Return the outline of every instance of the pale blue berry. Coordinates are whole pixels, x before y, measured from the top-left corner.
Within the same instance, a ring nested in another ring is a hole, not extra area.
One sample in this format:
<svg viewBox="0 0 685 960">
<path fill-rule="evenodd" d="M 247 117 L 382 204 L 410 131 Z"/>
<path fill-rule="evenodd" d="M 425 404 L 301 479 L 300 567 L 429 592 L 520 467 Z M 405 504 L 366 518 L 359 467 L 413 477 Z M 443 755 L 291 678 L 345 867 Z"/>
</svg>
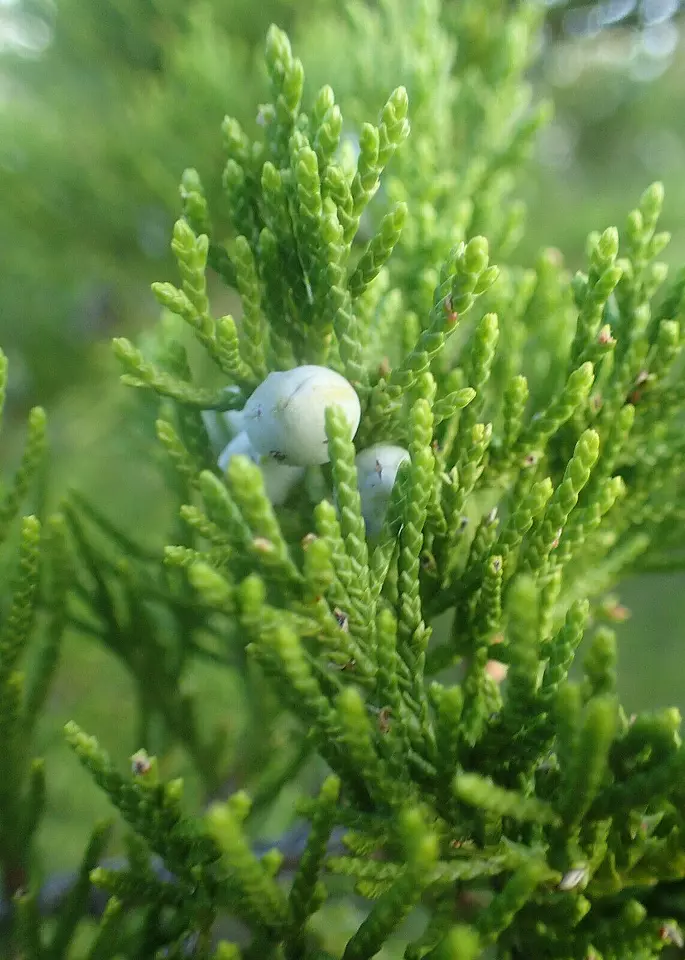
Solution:
<svg viewBox="0 0 685 960">
<path fill-rule="evenodd" d="M 409 460 L 409 452 L 402 447 L 380 443 L 372 446 L 359 453 L 356 459 L 362 514 L 366 524 L 367 534 L 375 537 L 382 528 L 390 498 L 400 465 Z"/>
<path fill-rule="evenodd" d="M 244 428 L 254 449 L 261 454 L 271 457 L 279 463 L 295 466 L 320 465 L 330 460 L 325 427 L 325 412 L 327 407 L 336 406 L 342 410 L 353 438 L 357 430 L 361 415 L 360 401 L 352 386 L 343 376 L 328 368 L 305 364 L 292 370 L 270 373 L 249 398 L 244 409 Z"/>
<path fill-rule="evenodd" d="M 246 432 L 242 431 L 236 435 L 233 439 L 225 448 L 218 459 L 218 466 L 225 473 L 233 456 L 240 455 L 249 457 L 261 469 L 266 493 L 272 503 L 276 506 L 283 504 L 294 487 L 304 475 L 304 468 L 279 463 L 271 457 L 259 454 L 252 445 Z"/>
</svg>

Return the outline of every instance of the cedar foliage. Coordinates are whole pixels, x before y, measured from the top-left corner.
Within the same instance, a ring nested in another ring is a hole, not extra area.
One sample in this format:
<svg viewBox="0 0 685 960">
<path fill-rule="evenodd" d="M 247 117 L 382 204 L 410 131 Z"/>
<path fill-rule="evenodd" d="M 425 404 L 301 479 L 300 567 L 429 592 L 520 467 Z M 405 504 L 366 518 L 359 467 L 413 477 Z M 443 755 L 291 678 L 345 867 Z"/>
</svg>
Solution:
<svg viewBox="0 0 685 960">
<path fill-rule="evenodd" d="M 94 505 L 73 496 L 43 534 L 35 516 L 22 520 L 15 585 L 0 636 L 0 719 L 5 771 L 0 791 L 3 932 L 10 956 L 259 958 L 364 960 L 375 956 L 464 960 L 477 957 L 649 958 L 682 941 L 685 761 L 677 710 L 626 716 L 616 695 L 616 605 L 607 592 L 627 573 L 683 566 L 682 333 L 684 274 L 670 281 L 659 257 L 670 239 L 657 226 L 664 198 L 659 183 L 647 188 L 621 231 L 611 226 L 588 237 L 586 269 L 571 276 L 556 251 L 545 250 L 531 268 L 516 266 L 511 255 L 525 225 L 515 179 L 547 108 L 533 103 L 523 77 L 540 23 L 539 7 L 490 5 L 462 4 L 445 30 L 437 0 L 406 6 L 387 0 L 375 11 L 356 6 L 359 45 L 396 37 L 408 85 L 390 92 L 376 120 L 349 131 L 329 86 L 303 101 L 304 69 L 283 32 L 272 26 L 265 47 L 271 99 L 259 108 L 260 137 L 254 141 L 229 117 L 224 122 L 223 212 L 210 209 L 199 173 L 186 170 L 172 243 L 181 281 L 152 288 L 168 315 L 146 351 L 122 338 L 114 343 L 128 385 L 159 397 L 158 437 L 174 472 L 181 522 L 162 558 L 126 538 Z M 77 875 L 48 890 L 33 873 L 30 849 L 46 793 L 40 763 L 29 761 L 32 727 L 45 699 L 65 623 L 81 622 L 121 657 L 138 681 L 141 747 L 121 772 L 93 737 L 71 722 L 66 738 L 130 830 L 125 859 L 103 860 L 109 828 L 98 824 Z M 258 752 L 249 791 L 224 792 L 231 770 L 220 734 L 203 729 L 182 678 L 196 657 L 239 668 L 254 706 L 254 744 L 261 724 L 289 731 L 283 750 Z M 321 385 L 334 370 L 358 399 L 360 424 L 334 401 L 303 408 L 292 432 L 324 431 L 326 463 L 305 463 L 270 448 L 247 401 L 264 382 L 288 384 L 289 371 L 310 364 Z M 251 820 L 313 759 L 320 784 L 312 797 L 303 789 L 299 812 L 309 827 L 266 850 L 252 843 Z M 210 802 L 205 811 L 184 806 L 181 781 L 165 779 L 153 755 L 151 717 L 165 731 L 161 747 L 180 742 L 197 769 Z M 32 413 L 26 455 L 0 509 L 8 530 L 37 471 L 43 444 L 43 415 Z M 217 370 L 218 388 L 193 373 L 177 331 L 185 323 Z M 240 295 L 242 315 L 215 317 L 206 286 L 209 269 Z M 17 671 L 38 612 L 48 616 L 42 650 L 23 679 Z M 368 449 L 382 481 L 389 446 L 402 448 L 378 499 L 369 499 Z M 350 908 L 344 937 L 326 930 L 341 895 Z M 479 37 L 482 49 L 457 56 L 452 36 Z M 93 887 L 107 895 L 104 910 L 93 903 Z M 570 673 L 582 642 L 582 670 Z"/>
</svg>

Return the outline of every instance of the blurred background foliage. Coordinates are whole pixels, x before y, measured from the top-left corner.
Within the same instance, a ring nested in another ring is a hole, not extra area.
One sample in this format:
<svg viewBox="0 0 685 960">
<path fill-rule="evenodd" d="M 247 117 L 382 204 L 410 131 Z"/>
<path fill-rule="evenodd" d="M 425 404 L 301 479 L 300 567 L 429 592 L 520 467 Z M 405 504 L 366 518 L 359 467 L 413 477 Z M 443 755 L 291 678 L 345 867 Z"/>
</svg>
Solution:
<svg viewBox="0 0 685 960">
<path fill-rule="evenodd" d="M 0 342 L 10 358 L 10 393 L 0 461 L 6 466 L 16 459 L 26 409 L 36 401 L 48 407 L 53 455 L 52 499 L 71 486 L 91 494 L 103 511 L 152 547 L 161 546 L 174 509 L 157 454 L 154 405 L 119 386 L 107 339 L 114 334 L 144 332 L 158 319 L 149 282 L 176 277 L 169 250 L 170 230 L 179 210 L 178 182 L 185 166 L 196 166 L 207 186 L 211 209 L 220 209 L 221 121 L 226 113 L 237 117 L 247 130 L 258 121 L 254 109 L 265 89 L 260 59 L 265 31 L 272 20 L 287 29 L 306 68 L 310 93 L 326 81 L 332 85 L 348 122 L 374 117 L 387 92 L 398 82 L 412 83 L 403 73 L 401 37 L 382 48 L 356 49 L 353 70 L 342 35 L 352 18 L 363 18 L 376 0 L 352 3 L 347 14 L 336 0 L 41 0 L 0 0 Z M 516 257 L 529 264 L 542 246 L 558 247 L 573 270 L 579 264 L 588 231 L 622 221 L 646 184 L 663 179 L 668 194 L 663 225 L 675 235 L 668 255 L 672 263 L 685 263 L 685 26 L 678 0 L 600 0 L 594 3 L 558 3 L 548 2 L 539 55 L 529 72 L 537 96 L 553 100 L 556 117 L 540 135 L 533 164 L 518 189 L 528 205 L 528 229 Z M 135 749 L 128 676 L 109 654 L 90 640 L 70 634 L 39 745 L 47 757 L 51 811 L 40 850 L 49 866 L 71 865 L 102 798 L 63 749 L 61 723 L 74 716 L 122 760 Z M 622 628 L 621 682 L 628 709 L 673 702 L 684 708 L 681 577 L 645 578 L 623 585 L 622 598 L 634 615 Z M 487 56 L 487 14 L 493 3 L 506 7 L 511 0 L 444 0 L 448 23 L 454 3 L 468 8 L 469 35 L 456 37 L 460 59 L 479 61 Z M 204 676 L 197 682 L 218 684 L 214 713 L 230 701 L 233 726 L 239 729 L 243 712 L 227 680 Z"/>
</svg>

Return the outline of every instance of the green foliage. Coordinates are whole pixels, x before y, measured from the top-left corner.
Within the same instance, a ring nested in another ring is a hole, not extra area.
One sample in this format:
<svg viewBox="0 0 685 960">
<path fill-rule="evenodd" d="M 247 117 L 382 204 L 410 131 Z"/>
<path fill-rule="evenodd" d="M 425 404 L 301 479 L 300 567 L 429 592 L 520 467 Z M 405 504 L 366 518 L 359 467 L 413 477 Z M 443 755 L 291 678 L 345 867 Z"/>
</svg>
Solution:
<svg viewBox="0 0 685 960">
<path fill-rule="evenodd" d="M 41 899 L 32 887 L 8 909 L 9 942 L 26 956 L 260 958 L 313 960 L 436 957 L 648 958 L 681 939 L 685 838 L 682 817 L 685 759 L 676 710 L 627 718 L 616 694 L 616 639 L 606 625 L 606 591 L 634 570 L 683 567 L 683 392 L 679 382 L 684 290 L 658 259 L 668 238 L 657 230 L 664 192 L 658 182 L 647 189 L 623 229 L 589 236 L 586 269 L 571 276 L 549 252 L 528 270 L 510 259 L 523 223 L 514 177 L 547 110 L 533 106 L 522 79 L 541 19 L 539 7 L 490 5 L 484 22 L 470 2 L 450 9 L 451 35 L 435 0 L 405 6 L 387 0 L 376 8 L 350 6 L 351 79 L 372 48 L 396 52 L 408 82 L 387 95 L 376 122 L 357 124 L 355 157 L 342 144 L 344 121 L 330 86 L 307 96 L 303 67 L 282 30 L 270 27 L 265 50 L 270 93 L 254 138 L 234 118 L 223 121 L 225 164 L 220 186 L 206 190 L 196 170 L 185 171 L 172 245 L 181 284 L 155 284 L 154 295 L 181 322 L 214 370 L 194 372 L 174 326 L 163 322 L 143 350 L 122 337 L 114 344 L 127 383 L 159 402 L 157 428 L 179 519 L 161 556 L 124 535 L 86 499 L 72 494 L 50 527 L 53 562 L 46 649 L 25 699 L 15 671 L 34 621 L 40 527 L 35 517 L 23 521 L 16 584 L 0 638 L 0 720 L 8 770 L 0 794 L 3 822 L 24 827 L 0 833 L 4 887 L 17 895 L 43 796 L 39 766 L 26 774 L 25 736 L 44 699 L 61 628 L 69 619 L 121 658 L 137 684 L 138 748 L 124 774 L 95 739 L 70 722 L 67 741 L 131 830 L 123 862 L 99 864 L 107 830 L 98 827 L 52 925 L 39 919 Z M 185 687 L 192 668 L 201 658 L 237 675 L 253 712 L 249 731 L 235 743 L 200 720 L 203 705 Z M 294 785 L 308 760 L 319 795 L 300 807 L 310 826 L 303 850 L 255 847 L 256 813 Z M 9 524 L 25 492 L 42 446 L 42 419 L 33 415 L 26 455 L 5 502 Z M 189 811 L 180 780 L 167 778 L 171 748 L 180 744 L 201 781 L 203 810 Z M 234 290 L 243 305 L 239 320 L 213 313 L 208 268 Z M 366 905 L 340 937 L 326 929 L 337 899 L 355 892 Z M 86 922 L 90 881 L 110 899 L 96 927 Z M 374 448 L 381 496 L 371 500 L 360 453 Z M 388 447 L 400 448 L 391 482 L 382 487 Z M 481 40 L 456 56 L 451 36 Z M 582 680 L 569 675 L 584 637 Z"/>
<path fill-rule="evenodd" d="M 0 785 L 0 866 L 4 902 L 16 896 L 25 923 L 18 925 L 18 937 L 26 944 L 37 936 L 32 917 L 33 904 L 28 869 L 36 834 L 45 808 L 46 790 L 43 760 L 32 756 L 33 732 L 37 717 L 43 706 L 59 657 L 61 638 L 65 622 L 67 594 L 70 584 L 70 569 L 63 518 L 56 514 L 43 525 L 33 513 L 16 520 L 34 486 L 45 457 L 45 416 L 41 409 L 31 412 L 25 451 L 18 469 L 5 493 L 1 508 L 3 551 L 15 546 L 16 558 L 8 563 L 3 555 L 3 566 L 11 570 L 7 601 L 3 606 L 0 628 L 0 742 L 2 746 L 2 777 Z M 0 351 L 0 415 L 6 391 L 8 367 L 5 356 Z M 40 619 L 42 637 L 36 656 L 29 659 L 27 651 Z M 47 565 L 52 575 L 45 577 Z"/>
<path fill-rule="evenodd" d="M 0 76 L 8 94 L 0 118 L 0 163 L 3 178 L 2 235 L 9 239 L 3 251 L 3 306 L 0 335 L 8 353 L 19 354 L 29 382 L 23 388 L 44 397 L 82 377 L 84 347 L 98 341 L 116 323 L 129 325 L 131 316 L 142 320 L 141 293 L 158 273 L 165 257 L 165 238 L 173 222 L 179 171 L 190 164 L 199 147 L 204 171 L 219 169 L 221 142 L 213 134 L 226 109 L 253 124 L 259 79 L 258 48 L 272 18 L 290 28 L 302 21 L 302 6 L 292 0 L 271 0 L 256 6 L 244 0 L 120 2 L 116 0 L 60 0 L 59 9 L 41 0 L 22 0 L 3 13 L 3 28 L 20 42 L 4 44 L 0 53 Z M 327 0 L 311 0 L 307 10 L 320 15 L 330 5 Z"/>
</svg>

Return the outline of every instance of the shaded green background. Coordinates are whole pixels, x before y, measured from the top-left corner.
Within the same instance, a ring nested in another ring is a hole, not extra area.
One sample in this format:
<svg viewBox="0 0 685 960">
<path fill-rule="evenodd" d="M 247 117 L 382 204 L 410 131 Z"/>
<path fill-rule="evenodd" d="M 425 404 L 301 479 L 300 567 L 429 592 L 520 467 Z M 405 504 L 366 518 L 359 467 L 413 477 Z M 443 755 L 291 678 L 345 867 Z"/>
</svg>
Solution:
<svg viewBox="0 0 685 960">
<path fill-rule="evenodd" d="M 54 471 L 52 497 L 71 486 L 90 492 L 108 515 L 160 545 L 169 510 L 154 459 L 153 421 L 120 386 L 106 341 L 111 335 L 139 331 L 155 322 L 157 314 L 148 283 L 176 276 L 168 251 L 169 232 L 178 210 L 177 185 L 183 167 L 193 164 L 211 181 L 220 169 L 220 121 L 229 112 L 249 126 L 265 89 L 259 61 L 264 33 L 272 19 L 289 30 L 309 72 L 310 88 L 330 80 L 345 106 L 345 66 L 336 47 L 338 6 L 333 0 L 220 0 L 67 0 L 2 3 L 0 7 L 0 342 L 10 357 L 11 387 L 1 454 L 5 467 L 16 461 L 25 411 L 36 401 L 48 406 Z M 606 0 L 593 6 L 552 4 L 540 59 L 532 76 L 539 94 L 553 98 L 557 117 L 542 136 L 522 192 L 529 205 L 529 228 L 518 257 L 528 263 L 542 245 L 559 247 L 572 268 L 580 264 L 587 232 L 615 223 L 619 226 L 647 183 L 662 178 L 668 190 L 664 226 L 674 233 L 669 262 L 685 263 L 685 37 L 677 3 L 661 0 L 634 3 Z M 122 761 L 134 750 L 130 684 L 120 665 L 92 642 L 70 635 L 37 744 L 48 761 L 50 808 L 39 842 L 49 868 L 74 864 L 93 817 L 107 807 L 62 744 L 62 723 L 74 717 Z M 685 706 L 685 662 L 682 651 L 682 577 L 639 578 L 621 585 L 621 597 L 634 615 L 621 629 L 620 685 L 628 710 L 667 703 Z M 240 710 L 229 677 L 203 677 L 216 690 L 209 711 Z"/>
</svg>

